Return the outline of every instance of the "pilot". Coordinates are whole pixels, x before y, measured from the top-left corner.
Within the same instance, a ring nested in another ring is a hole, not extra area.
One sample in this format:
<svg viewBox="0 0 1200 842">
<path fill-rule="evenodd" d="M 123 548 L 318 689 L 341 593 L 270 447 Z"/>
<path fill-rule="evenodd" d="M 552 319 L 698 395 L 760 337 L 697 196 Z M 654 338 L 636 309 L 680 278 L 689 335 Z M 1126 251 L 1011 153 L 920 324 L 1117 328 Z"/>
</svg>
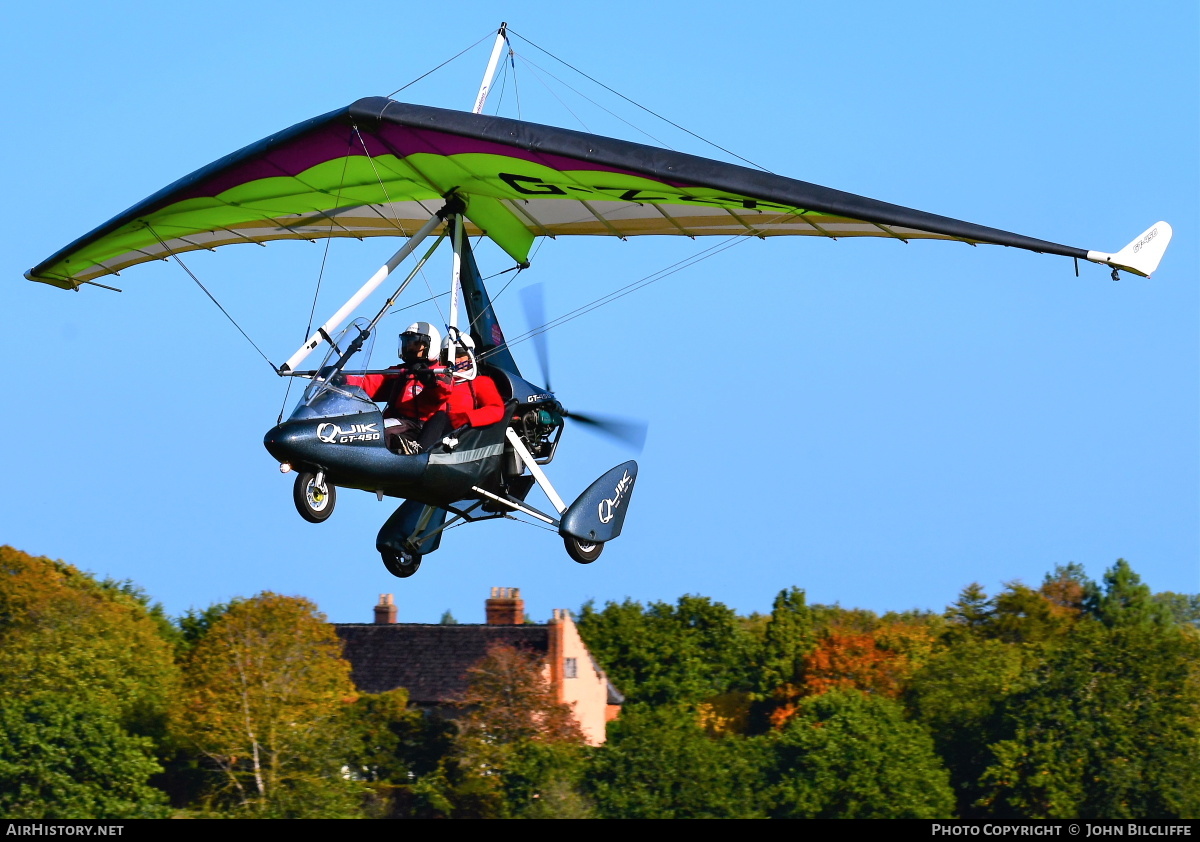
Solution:
<svg viewBox="0 0 1200 842">
<path fill-rule="evenodd" d="M 451 393 L 451 379 L 447 370 L 430 353 L 441 346 L 439 330 L 430 323 L 417 322 L 408 326 L 399 338 L 399 354 L 403 364 L 390 367 L 388 373 L 346 377 L 348 384 L 361 386 L 373 400 L 387 401 L 384 416 L 386 443 L 389 448 L 411 455 L 422 451 L 418 439 L 423 427 L 447 401 Z"/>
<path fill-rule="evenodd" d="M 479 373 L 474 355 L 474 341 L 469 335 L 454 330 L 454 337 L 445 339 L 446 357 L 453 356 L 455 362 L 449 369 L 453 375 L 453 383 L 449 397 L 443 409 L 429 420 L 421 436 L 421 442 L 427 448 L 441 439 L 447 432 L 461 428 L 485 426 L 502 420 L 505 415 L 505 404 L 492 378 Z"/>
</svg>

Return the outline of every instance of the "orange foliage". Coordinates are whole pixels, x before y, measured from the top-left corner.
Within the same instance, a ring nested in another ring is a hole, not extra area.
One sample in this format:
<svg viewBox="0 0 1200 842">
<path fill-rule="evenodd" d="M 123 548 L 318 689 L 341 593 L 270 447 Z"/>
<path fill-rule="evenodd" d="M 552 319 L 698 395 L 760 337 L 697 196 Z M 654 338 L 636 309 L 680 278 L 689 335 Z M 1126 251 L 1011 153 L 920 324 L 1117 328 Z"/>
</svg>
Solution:
<svg viewBox="0 0 1200 842">
<path fill-rule="evenodd" d="M 893 698 L 900 694 L 904 682 L 914 669 L 927 660 L 934 646 L 934 637 L 930 629 L 923 626 L 904 623 L 893 623 L 881 626 L 872 631 L 861 631 L 841 626 L 828 628 L 823 632 L 813 652 L 804 659 L 799 684 L 785 683 L 772 692 L 774 707 L 768 718 L 773 728 L 780 728 L 795 715 L 800 699 L 838 689 L 852 689 Z"/>
<path fill-rule="evenodd" d="M 835 689 L 857 689 L 893 697 L 899 694 L 901 677 L 906 671 L 907 659 L 898 652 L 882 648 L 878 643 L 875 634 L 830 629 L 822 638 L 813 653 L 806 659 L 804 669 L 804 684 L 813 696 Z"/>
<path fill-rule="evenodd" d="M 1072 618 L 1082 613 L 1084 601 L 1086 595 L 1082 583 L 1075 579 L 1064 576 L 1047 581 L 1040 587 L 1039 591 L 1050 603 L 1053 611 L 1057 616 Z"/>
<path fill-rule="evenodd" d="M 507 744 L 526 739 L 544 743 L 566 742 L 582 743 L 584 738 L 570 706 L 559 701 L 540 656 L 506 644 L 493 644 L 485 657 L 468 670 L 469 688 L 457 704 L 467 712 L 459 721 L 461 731 L 490 743 Z"/>
</svg>

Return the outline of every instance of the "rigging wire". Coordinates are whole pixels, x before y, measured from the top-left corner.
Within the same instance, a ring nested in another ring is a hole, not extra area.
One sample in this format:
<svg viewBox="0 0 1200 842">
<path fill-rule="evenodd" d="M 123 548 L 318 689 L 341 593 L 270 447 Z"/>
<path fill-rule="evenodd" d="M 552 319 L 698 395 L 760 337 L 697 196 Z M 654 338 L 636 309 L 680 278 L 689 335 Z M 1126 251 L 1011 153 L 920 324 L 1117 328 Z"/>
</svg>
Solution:
<svg viewBox="0 0 1200 842">
<path fill-rule="evenodd" d="M 450 293 L 448 292 L 437 293 L 428 298 L 400 307 L 393 308 L 388 315 L 395 314 L 410 309 L 414 308 L 434 300 L 447 297 Z M 517 270 L 519 275 L 520 266 L 515 266 L 500 271 L 481 279 L 481 283 L 505 273 Z M 506 284 L 501 293 L 507 288 L 508 284 Z"/>
<path fill-rule="evenodd" d="M 569 84 L 546 69 L 538 65 L 526 56 L 522 55 L 522 61 L 528 63 L 531 67 L 544 73 L 570 90 L 577 95 L 632 129 L 668 149 L 675 149 L 669 144 L 622 117 Z"/>
<path fill-rule="evenodd" d="M 279 374 L 279 369 L 256 344 L 202 283 L 192 271 L 186 265 L 170 246 L 164 241 L 150 224 L 145 222 L 146 227 L 160 244 L 176 262 L 218 308 L 275 372 Z"/>
<path fill-rule="evenodd" d="M 484 36 L 454 56 L 438 65 L 432 69 L 387 95 L 389 99 L 398 93 L 408 88 L 452 62 L 481 43 L 488 38 L 495 35 L 495 30 L 489 30 Z"/>
<path fill-rule="evenodd" d="M 712 246 L 697 254 L 691 255 L 602 296 L 594 300 L 513 338 L 507 340 L 503 347 L 512 347 L 609 304 L 625 296 L 638 291 L 678 272 L 686 269 L 751 239 L 744 235 L 734 235 Z M 485 360 L 500 349 L 480 353 L 479 360 Z"/>
<path fill-rule="evenodd" d="M 388 190 L 376 166 L 374 159 L 371 155 L 363 137 L 356 124 L 354 124 L 354 131 L 361 144 L 367 159 L 371 164 L 373 171 L 384 194 L 388 210 L 396 226 L 406 238 L 410 236 L 397 216 Z M 422 265 L 419 269 L 422 279 L 431 295 L 436 299 L 432 286 L 426 274 Z M 442 311 L 440 305 L 434 301 L 443 324 L 447 321 Z"/>
<path fill-rule="evenodd" d="M 334 218 L 329 216 L 329 226 L 319 270 L 307 324 L 302 339 L 303 343 L 312 334 L 312 325 L 315 315 L 315 311 L 332 240 L 332 233 L 335 226 Z M 349 153 L 353 143 L 352 137 L 347 136 L 347 151 L 344 157 L 343 167 L 335 200 L 335 208 L 340 206 L 340 197 L 345 185 L 345 179 L 350 157 Z M 284 410 L 288 402 L 293 382 L 293 378 L 288 377 L 285 391 L 277 418 L 277 424 L 281 423 Z"/>
<path fill-rule="evenodd" d="M 493 87 L 499 89 L 499 95 L 495 102 L 492 112 L 493 117 L 498 115 L 503 102 L 504 95 L 506 88 L 509 66 L 507 62 L 501 61 L 501 75 L 498 83 Z M 511 47 L 509 51 L 511 55 Z"/>
<path fill-rule="evenodd" d="M 512 68 L 512 80 L 517 109 L 517 120 L 523 120 L 520 99 L 520 93 L 517 76 L 517 69 L 515 63 L 515 52 L 510 43 L 508 58 Z"/>
<path fill-rule="evenodd" d="M 589 134 L 592 131 L 578 114 L 568 105 L 563 100 L 540 76 L 536 71 L 536 66 L 522 55 L 522 60 L 529 63 L 530 67 L 535 69 L 530 71 L 533 76 L 559 103 Z"/>
<path fill-rule="evenodd" d="M 520 38 L 551 58 L 636 107 L 684 132 L 689 135 L 742 161 L 762 171 L 771 173 L 772 171 L 724 147 L 717 144 L 655 112 L 608 86 L 562 59 L 546 50 L 526 37 L 516 32 L 510 27 L 507 32 Z"/>
</svg>

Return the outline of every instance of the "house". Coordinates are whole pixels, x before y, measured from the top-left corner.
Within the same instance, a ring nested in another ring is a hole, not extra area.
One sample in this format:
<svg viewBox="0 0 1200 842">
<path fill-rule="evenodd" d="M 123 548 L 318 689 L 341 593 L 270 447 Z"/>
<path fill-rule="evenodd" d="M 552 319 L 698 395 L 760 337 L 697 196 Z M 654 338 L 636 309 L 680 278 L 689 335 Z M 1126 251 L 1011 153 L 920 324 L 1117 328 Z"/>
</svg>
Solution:
<svg viewBox="0 0 1200 842">
<path fill-rule="evenodd" d="M 506 644 L 535 653 L 544 659 L 546 674 L 559 701 L 570 705 L 588 744 L 599 745 L 605 741 L 606 723 L 617 717 L 624 700 L 586 648 L 567 609 L 554 609 L 552 618 L 545 624 L 526 623 L 523 600 L 517 588 L 495 587 L 485 604 L 486 624 L 422 624 L 397 622 L 398 611 L 392 594 L 381 594 L 372 623 L 333 624 L 344 645 L 344 657 L 351 663 L 353 683 L 363 692 L 376 693 L 403 687 L 409 692 L 412 703 L 430 710 L 446 705 L 467 690 L 467 670 L 486 656 L 491 645 Z"/>
</svg>

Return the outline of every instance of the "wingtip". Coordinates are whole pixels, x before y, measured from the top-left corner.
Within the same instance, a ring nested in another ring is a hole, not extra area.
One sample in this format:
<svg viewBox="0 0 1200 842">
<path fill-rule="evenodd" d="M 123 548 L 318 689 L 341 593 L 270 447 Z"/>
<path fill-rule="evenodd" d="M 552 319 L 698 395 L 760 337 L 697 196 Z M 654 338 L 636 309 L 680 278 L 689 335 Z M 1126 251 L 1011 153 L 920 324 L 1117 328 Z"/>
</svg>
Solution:
<svg viewBox="0 0 1200 842">
<path fill-rule="evenodd" d="M 1149 278 L 1159 265 L 1173 235 L 1173 228 L 1166 221 L 1159 221 L 1145 231 L 1115 254 L 1092 251 L 1087 252 L 1087 260 L 1100 263 L 1138 275 Z"/>
</svg>

